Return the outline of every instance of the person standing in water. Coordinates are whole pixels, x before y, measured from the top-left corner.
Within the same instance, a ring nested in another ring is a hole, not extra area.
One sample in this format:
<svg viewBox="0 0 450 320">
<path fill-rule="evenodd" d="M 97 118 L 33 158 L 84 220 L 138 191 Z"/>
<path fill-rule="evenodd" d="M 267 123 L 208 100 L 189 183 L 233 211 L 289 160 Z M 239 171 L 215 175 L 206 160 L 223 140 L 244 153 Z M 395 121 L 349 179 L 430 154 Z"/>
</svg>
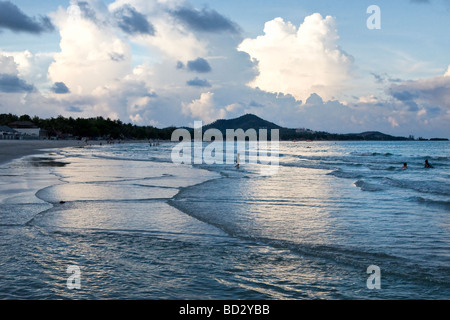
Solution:
<svg viewBox="0 0 450 320">
<path fill-rule="evenodd" d="M 424 167 L 427 168 L 433 168 L 433 166 L 429 164 L 428 160 L 425 160 L 425 164 Z"/>
<path fill-rule="evenodd" d="M 404 163 L 403 167 L 401 168 L 403 169 L 407 169 L 408 168 L 407 163 Z"/>
</svg>

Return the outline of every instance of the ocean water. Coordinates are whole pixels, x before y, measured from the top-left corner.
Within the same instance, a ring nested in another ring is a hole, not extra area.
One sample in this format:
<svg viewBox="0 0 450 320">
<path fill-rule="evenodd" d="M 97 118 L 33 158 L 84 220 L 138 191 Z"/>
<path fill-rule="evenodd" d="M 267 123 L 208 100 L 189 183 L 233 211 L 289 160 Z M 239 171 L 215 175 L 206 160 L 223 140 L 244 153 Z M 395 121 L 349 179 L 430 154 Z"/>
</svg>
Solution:
<svg viewBox="0 0 450 320">
<path fill-rule="evenodd" d="M 15 160 L 0 167 L 0 299 L 364 299 L 450 299 L 450 143 L 445 141 L 414 142 L 281 142 L 278 173 L 273 175 L 260 174 L 260 164 L 241 163 L 239 170 L 230 164 L 212 165 L 174 164 L 171 159 L 172 142 L 154 146 L 143 143 L 70 148 Z M 377 266 L 380 271 L 380 289 L 368 289 L 368 266 Z M 80 288 L 68 289 L 69 266 L 77 266 L 80 271 Z M 426 170 L 422 164 L 427 158 L 434 167 Z M 409 169 L 400 169 L 405 161 Z"/>
</svg>

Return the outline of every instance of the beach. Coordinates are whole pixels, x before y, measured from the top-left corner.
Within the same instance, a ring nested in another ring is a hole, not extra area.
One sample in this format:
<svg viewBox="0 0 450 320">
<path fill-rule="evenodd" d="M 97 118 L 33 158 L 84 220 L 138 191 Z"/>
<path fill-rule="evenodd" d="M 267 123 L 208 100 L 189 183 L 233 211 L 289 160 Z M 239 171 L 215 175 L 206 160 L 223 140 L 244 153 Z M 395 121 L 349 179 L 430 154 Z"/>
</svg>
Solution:
<svg viewBox="0 0 450 320">
<path fill-rule="evenodd" d="M 241 154 L 241 165 L 174 164 L 170 159 L 174 142 L 153 146 L 148 143 L 133 143 L 84 147 L 49 141 L 35 144 L 16 142 L 22 151 L 14 154 L 17 158 L 0 166 L 0 299 L 236 299 L 240 300 L 367 299 L 448 299 L 450 292 L 448 253 L 450 249 L 449 221 L 450 167 L 448 142 L 281 142 L 278 174 L 262 175 L 258 164 L 247 164 Z M 377 266 L 381 273 L 381 289 L 369 289 L 367 268 Z M 68 267 L 81 271 L 80 289 L 68 289 Z M 425 158 L 435 167 L 431 171 L 423 168 Z M 408 162 L 408 170 L 400 169 L 404 162 Z"/>
<path fill-rule="evenodd" d="M 47 149 L 58 149 L 72 147 L 99 146 L 108 144 L 107 140 L 89 140 L 87 144 L 84 140 L 0 140 L 0 164 L 10 161 L 14 159 L 29 155 L 40 154 L 44 153 Z M 124 141 L 120 143 L 145 143 L 148 141 L 139 141 L 134 140 L 130 141 Z"/>
<path fill-rule="evenodd" d="M 76 140 L 0 140 L 0 164 L 5 163 L 14 159 L 29 155 L 38 154 L 45 152 L 45 149 L 56 149 L 70 147 L 76 147 L 85 145 L 84 141 Z M 94 144 L 99 144 L 100 142 L 93 141 Z"/>
</svg>

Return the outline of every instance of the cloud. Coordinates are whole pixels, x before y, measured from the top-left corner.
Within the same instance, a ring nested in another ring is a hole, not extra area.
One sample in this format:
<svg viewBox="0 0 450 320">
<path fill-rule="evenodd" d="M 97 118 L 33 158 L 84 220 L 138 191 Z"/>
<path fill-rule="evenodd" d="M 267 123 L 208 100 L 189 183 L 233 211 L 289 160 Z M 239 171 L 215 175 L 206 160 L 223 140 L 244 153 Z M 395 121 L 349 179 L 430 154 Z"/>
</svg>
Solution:
<svg viewBox="0 0 450 320">
<path fill-rule="evenodd" d="M 83 112 L 83 109 L 80 108 L 75 106 L 70 106 L 66 109 L 68 112 L 75 113 L 79 113 Z"/>
<path fill-rule="evenodd" d="M 172 58 L 181 61 L 191 60 L 201 56 L 205 56 L 208 52 L 208 44 L 204 37 L 198 32 L 189 27 L 174 16 L 173 11 L 183 5 L 186 1 L 172 0 L 117 0 L 108 6 L 110 12 L 114 13 L 123 8 L 123 7 L 131 7 L 142 16 L 141 23 L 136 26 L 136 20 L 130 22 L 134 29 L 139 26 L 141 31 L 148 31 L 150 33 L 132 33 L 133 41 L 147 48 L 153 60 L 160 61 L 167 58 Z M 150 27 L 146 30 L 144 18 L 149 23 Z M 117 21 L 113 24 L 117 25 Z M 132 15 L 128 14 L 129 18 Z"/>
<path fill-rule="evenodd" d="M 82 17 L 89 19 L 93 21 L 98 21 L 97 16 L 95 11 L 87 1 L 75 1 L 75 3 L 78 7 L 80 9 L 80 13 L 84 16 Z"/>
<path fill-rule="evenodd" d="M 220 14 L 216 11 L 211 9 L 204 8 L 200 10 L 188 7 L 182 7 L 172 11 L 172 14 L 182 22 L 192 29 L 196 31 L 209 32 L 222 32 L 226 31 L 234 33 L 238 33 L 239 29 L 237 25 L 227 18 Z"/>
<path fill-rule="evenodd" d="M 0 55 L 0 71 L 1 69 L 0 78 L 0 92 L 8 93 L 12 93 L 31 92 L 35 89 L 33 85 L 29 84 L 25 81 L 19 77 L 18 69 L 13 57 Z"/>
<path fill-rule="evenodd" d="M 388 122 L 390 123 L 393 128 L 398 127 L 399 127 L 399 125 L 396 119 L 390 116 L 388 118 Z"/>
<path fill-rule="evenodd" d="M 48 87 L 52 85 L 47 78 L 48 67 L 53 61 L 53 57 L 54 53 L 33 53 L 28 50 L 12 52 L 0 51 L 0 57 L 9 57 L 13 63 L 14 74 L 18 74 L 23 80 L 34 85 L 38 90 L 43 89 L 47 90 Z M 2 70 L 1 73 L 10 73 Z"/>
<path fill-rule="evenodd" d="M 105 22 L 100 23 L 86 17 L 82 9 L 85 4 L 81 7 L 79 2 L 73 2 L 67 10 L 60 9 L 52 16 L 60 32 L 60 43 L 61 51 L 54 55 L 54 62 L 49 66 L 48 73 L 49 79 L 53 82 L 62 82 L 76 94 L 87 94 L 102 86 L 107 86 L 111 83 L 126 76 L 131 70 L 131 52 L 129 43 L 117 35 L 107 22 L 107 9 L 102 7 L 98 9 L 93 5 L 89 6 L 90 10 L 97 10 L 89 14 Z"/>
<path fill-rule="evenodd" d="M 303 23 L 297 28 L 289 22 L 285 22 L 281 17 L 265 23 L 264 34 L 254 39 L 247 38 L 239 45 L 238 50 L 248 53 L 255 63 L 259 74 L 249 84 L 253 89 L 257 87 L 268 92 L 290 94 L 299 100 L 305 100 L 313 93 L 317 93 L 325 99 L 330 99 L 340 92 L 345 82 L 350 76 L 350 69 L 354 60 L 340 48 L 337 43 L 339 37 L 336 28 L 335 19 L 330 16 L 323 18 L 318 12 L 305 18 Z"/>
<path fill-rule="evenodd" d="M 211 123 L 217 119 L 224 118 L 226 114 L 226 109 L 221 109 L 217 110 L 215 107 L 213 96 L 214 98 L 214 93 L 208 92 L 206 93 L 202 93 L 199 99 L 194 100 L 190 103 L 182 103 L 182 109 L 185 114 L 201 120 L 207 123 Z"/>
<path fill-rule="evenodd" d="M 177 69 L 183 69 L 185 67 L 183 62 L 179 61 L 177 61 L 176 68 Z"/>
<path fill-rule="evenodd" d="M 200 79 L 196 77 L 195 79 L 189 80 L 188 79 L 187 84 L 188 86 L 201 87 L 211 87 L 211 84 L 206 80 Z"/>
<path fill-rule="evenodd" d="M 12 74 L 17 75 L 18 71 L 18 69 L 17 71 L 18 66 L 13 57 L 9 55 L 8 56 L 4 55 L 0 55 L 0 70 L 5 74 Z"/>
<path fill-rule="evenodd" d="M 155 35 L 155 29 L 153 25 L 149 23 L 145 16 L 137 11 L 135 8 L 129 5 L 124 5 L 115 11 L 114 14 L 118 22 L 119 27 L 125 32 L 132 35 L 135 34 L 140 34 Z"/>
<path fill-rule="evenodd" d="M 211 68 L 209 64 L 206 59 L 200 58 L 198 58 L 195 60 L 188 61 L 187 66 L 188 70 L 200 73 L 206 73 L 211 71 Z"/>
<path fill-rule="evenodd" d="M 398 100 L 403 101 L 409 101 L 414 99 L 418 97 L 420 95 L 416 92 L 405 90 L 399 91 L 401 90 L 395 91 L 397 90 L 391 90 L 391 95 Z"/>
<path fill-rule="evenodd" d="M 55 93 L 58 94 L 63 94 L 70 93 L 70 91 L 68 87 L 62 82 L 55 82 L 51 90 Z"/>
<path fill-rule="evenodd" d="M 44 16 L 37 19 L 36 18 L 32 18 L 23 13 L 18 7 L 9 1 L 0 1 L 0 28 L 5 28 L 10 30 L 14 32 L 26 32 L 30 33 L 39 34 L 45 32 L 49 32 L 54 30 L 54 26 L 48 17 Z"/>
<path fill-rule="evenodd" d="M 11 93 L 24 92 L 30 92 L 34 90 L 34 86 L 26 83 L 26 82 L 18 77 L 19 76 L 8 74 L 0 74 L 0 91 L 3 92 Z"/>
<path fill-rule="evenodd" d="M 429 78 L 405 81 L 391 85 L 388 89 L 388 93 L 397 100 L 402 102 L 412 108 L 411 111 L 417 111 L 420 106 L 437 106 L 443 109 L 450 110 L 450 65 L 444 75 Z"/>
</svg>

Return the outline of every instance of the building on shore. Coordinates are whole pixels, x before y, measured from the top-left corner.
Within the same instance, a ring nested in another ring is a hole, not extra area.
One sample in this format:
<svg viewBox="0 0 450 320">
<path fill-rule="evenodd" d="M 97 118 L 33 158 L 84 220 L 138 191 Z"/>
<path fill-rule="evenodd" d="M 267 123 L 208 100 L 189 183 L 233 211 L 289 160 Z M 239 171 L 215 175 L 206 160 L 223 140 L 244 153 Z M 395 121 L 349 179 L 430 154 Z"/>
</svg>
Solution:
<svg viewBox="0 0 450 320">
<path fill-rule="evenodd" d="M 7 140 L 18 139 L 16 138 L 20 135 L 18 132 L 11 128 L 7 126 L 0 126 L 0 140 Z"/>
<path fill-rule="evenodd" d="M 45 137 L 46 135 L 46 131 L 41 129 L 33 123 L 29 121 L 16 121 L 9 124 L 9 127 L 19 134 L 19 139 L 40 139 Z"/>
</svg>

